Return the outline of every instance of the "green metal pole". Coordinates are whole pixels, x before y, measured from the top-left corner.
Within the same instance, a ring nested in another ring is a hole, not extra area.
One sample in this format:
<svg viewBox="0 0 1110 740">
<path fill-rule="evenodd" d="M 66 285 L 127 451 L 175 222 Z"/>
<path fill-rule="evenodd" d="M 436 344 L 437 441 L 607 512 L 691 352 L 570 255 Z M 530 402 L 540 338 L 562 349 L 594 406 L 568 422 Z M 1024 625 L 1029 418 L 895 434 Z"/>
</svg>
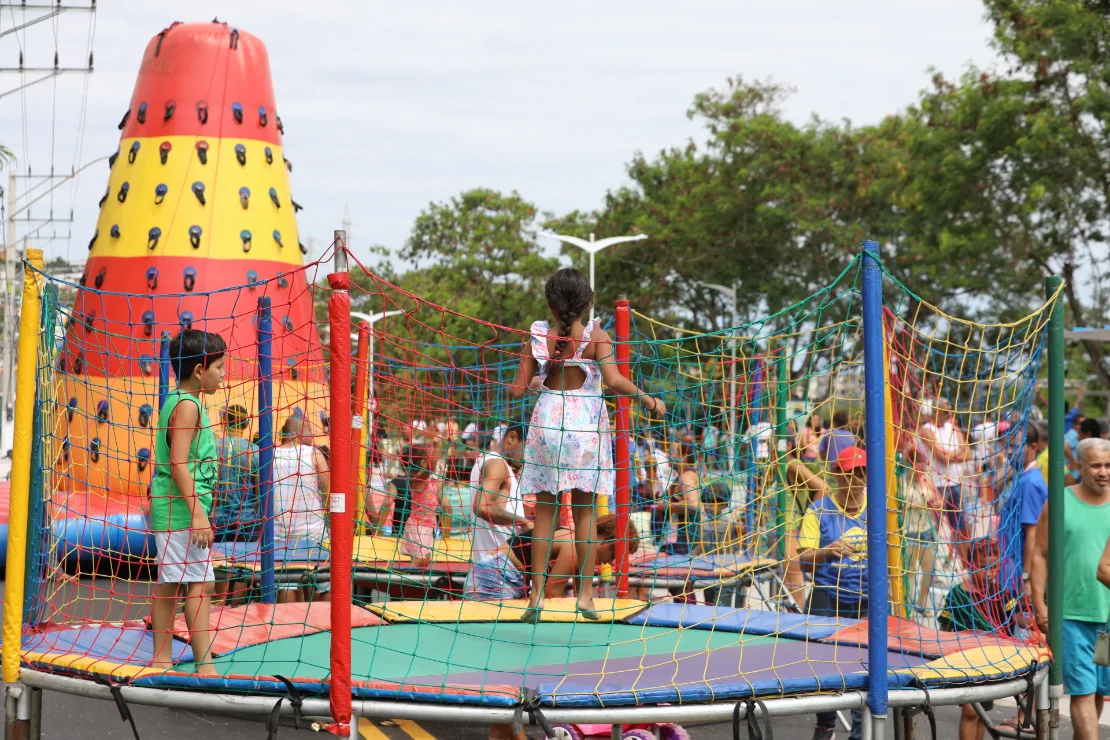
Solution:
<svg viewBox="0 0 1110 740">
<path fill-rule="evenodd" d="M 1053 306 L 1049 321 L 1047 342 L 1048 348 L 1049 497 L 1048 502 L 1049 513 L 1047 595 L 1048 621 L 1048 643 L 1053 655 L 1049 676 L 1050 711 L 1054 725 L 1058 723 L 1058 702 L 1063 693 L 1063 618 L 1062 609 L 1065 562 L 1062 556 L 1065 516 L 1064 488 L 1065 468 L 1064 445 L 1064 309 L 1062 301 L 1057 300 Z M 1062 283 L 1062 278 L 1058 276 L 1046 277 L 1046 296 L 1050 299 L 1056 295 Z"/>
<path fill-rule="evenodd" d="M 782 342 L 778 359 L 776 390 L 774 431 L 775 449 L 774 459 L 778 462 L 778 478 L 777 525 L 779 558 L 786 559 L 786 534 L 785 530 L 786 516 L 785 508 L 789 502 L 787 487 L 788 483 L 786 454 L 787 450 L 787 401 L 789 373 L 786 342 Z"/>
</svg>

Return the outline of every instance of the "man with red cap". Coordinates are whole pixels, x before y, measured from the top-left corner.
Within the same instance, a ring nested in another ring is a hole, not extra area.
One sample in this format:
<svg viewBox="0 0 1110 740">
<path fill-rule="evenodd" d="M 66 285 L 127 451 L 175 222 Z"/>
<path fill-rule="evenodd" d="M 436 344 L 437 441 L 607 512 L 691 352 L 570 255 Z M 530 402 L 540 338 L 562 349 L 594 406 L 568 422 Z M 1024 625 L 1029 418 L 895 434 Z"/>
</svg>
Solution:
<svg viewBox="0 0 1110 740">
<path fill-rule="evenodd" d="M 813 584 L 807 606 L 807 613 L 820 616 L 859 618 L 866 616 L 868 605 L 866 593 L 867 565 L 866 482 L 866 452 L 857 446 L 850 446 L 840 450 L 832 470 L 833 484 L 830 494 L 811 503 L 802 521 L 799 537 L 799 558 L 803 568 L 812 574 Z M 835 736 L 835 712 L 818 713 L 813 740 L 832 740 Z M 859 740 L 862 729 L 862 712 L 853 709 L 850 740 Z"/>
</svg>

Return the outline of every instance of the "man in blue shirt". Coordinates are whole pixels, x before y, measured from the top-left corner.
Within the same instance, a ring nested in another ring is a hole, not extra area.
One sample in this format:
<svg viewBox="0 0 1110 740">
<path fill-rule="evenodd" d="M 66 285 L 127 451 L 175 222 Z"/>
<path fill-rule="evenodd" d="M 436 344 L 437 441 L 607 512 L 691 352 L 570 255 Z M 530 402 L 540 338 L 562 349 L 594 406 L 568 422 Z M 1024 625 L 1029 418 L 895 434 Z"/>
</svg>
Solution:
<svg viewBox="0 0 1110 740">
<path fill-rule="evenodd" d="M 830 463 L 835 463 L 838 459 L 843 450 L 856 445 L 856 437 L 849 428 L 849 412 L 842 409 L 835 412 L 832 419 L 833 429 L 829 431 L 821 438 L 818 449 L 820 455 L 823 460 Z"/>
<path fill-rule="evenodd" d="M 262 515 L 258 489 L 258 476 L 259 470 L 258 447 L 245 438 L 250 419 L 247 409 L 236 403 L 226 408 L 224 412 L 225 434 L 217 438 L 216 442 L 219 461 L 219 476 L 215 495 L 213 521 L 216 542 L 255 541 L 261 533 Z"/>
<path fill-rule="evenodd" d="M 1000 527 L 999 542 L 1001 553 L 1000 585 L 1007 590 L 1011 590 L 1020 595 L 1025 592 L 1029 577 L 1028 570 L 1036 534 L 1037 523 L 1048 496 L 1048 488 L 1038 460 L 1038 451 L 1041 441 L 1041 434 L 1037 424 L 1029 423 L 1026 428 L 1023 455 L 1024 470 L 1018 478 L 1015 487 L 1004 500 L 1000 514 Z"/>
</svg>

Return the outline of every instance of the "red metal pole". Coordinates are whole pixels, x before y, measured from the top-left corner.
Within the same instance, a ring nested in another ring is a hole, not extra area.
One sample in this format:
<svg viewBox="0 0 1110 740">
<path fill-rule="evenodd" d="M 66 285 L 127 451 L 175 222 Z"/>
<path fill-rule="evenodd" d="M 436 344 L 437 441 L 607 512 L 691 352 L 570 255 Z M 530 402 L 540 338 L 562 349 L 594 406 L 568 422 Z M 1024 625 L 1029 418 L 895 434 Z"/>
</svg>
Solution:
<svg viewBox="0 0 1110 740">
<path fill-rule="evenodd" d="M 365 501 L 367 488 L 366 471 L 366 462 L 369 448 L 373 443 L 372 435 L 373 430 L 364 430 L 367 398 L 367 381 L 369 369 L 369 343 L 371 327 L 368 321 L 362 321 L 359 326 L 355 372 L 352 425 L 352 442 L 353 446 L 351 479 L 355 489 L 355 509 L 352 519 L 356 528 L 356 534 L 363 534 L 366 526 Z"/>
<path fill-rule="evenodd" d="M 617 597 L 627 597 L 629 592 L 629 566 L 628 525 L 631 509 L 631 472 L 630 447 L 631 439 L 630 398 L 619 395 L 616 400 L 616 449 L 615 454 L 616 492 L 616 528 L 615 561 L 617 569 Z M 616 360 L 619 372 L 626 378 L 630 378 L 630 312 L 628 300 L 621 296 L 616 303 L 615 344 Z"/>
<path fill-rule="evenodd" d="M 331 473 L 329 493 L 330 532 L 331 616 L 332 638 L 330 661 L 330 707 L 335 725 L 333 734 L 348 735 L 352 712 L 351 673 L 351 568 L 353 556 L 353 536 L 352 513 L 354 498 L 351 482 L 351 401 L 350 302 L 345 231 L 335 231 L 335 272 L 327 276 L 331 292 L 328 302 L 330 337 L 330 465 Z"/>
</svg>

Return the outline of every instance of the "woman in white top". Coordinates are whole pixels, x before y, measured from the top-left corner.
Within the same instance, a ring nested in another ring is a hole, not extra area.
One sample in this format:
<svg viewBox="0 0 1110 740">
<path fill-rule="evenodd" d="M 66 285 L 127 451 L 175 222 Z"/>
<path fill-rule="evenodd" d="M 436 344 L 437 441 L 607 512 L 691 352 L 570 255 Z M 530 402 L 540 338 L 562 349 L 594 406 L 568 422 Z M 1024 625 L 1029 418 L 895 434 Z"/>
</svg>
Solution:
<svg viewBox="0 0 1110 740">
<path fill-rule="evenodd" d="M 274 449 L 273 470 L 273 499 L 275 540 L 282 541 L 308 539 L 322 543 L 326 532 L 326 513 L 324 503 L 329 484 L 329 467 L 322 451 L 316 447 L 304 444 L 306 422 L 299 416 L 286 419 L 281 431 L 282 445 Z"/>
<path fill-rule="evenodd" d="M 945 516 L 960 540 L 967 541 L 971 536 L 961 490 L 962 464 L 973 457 L 962 433 L 954 423 L 951 406 L 946 399 L 938 399 L 931 404 L 925 401 L 921 406 L 921 416 L 927 420 L 920 427 L 918 439 L 921 464 L 942 503 Z"/>
</svg>

